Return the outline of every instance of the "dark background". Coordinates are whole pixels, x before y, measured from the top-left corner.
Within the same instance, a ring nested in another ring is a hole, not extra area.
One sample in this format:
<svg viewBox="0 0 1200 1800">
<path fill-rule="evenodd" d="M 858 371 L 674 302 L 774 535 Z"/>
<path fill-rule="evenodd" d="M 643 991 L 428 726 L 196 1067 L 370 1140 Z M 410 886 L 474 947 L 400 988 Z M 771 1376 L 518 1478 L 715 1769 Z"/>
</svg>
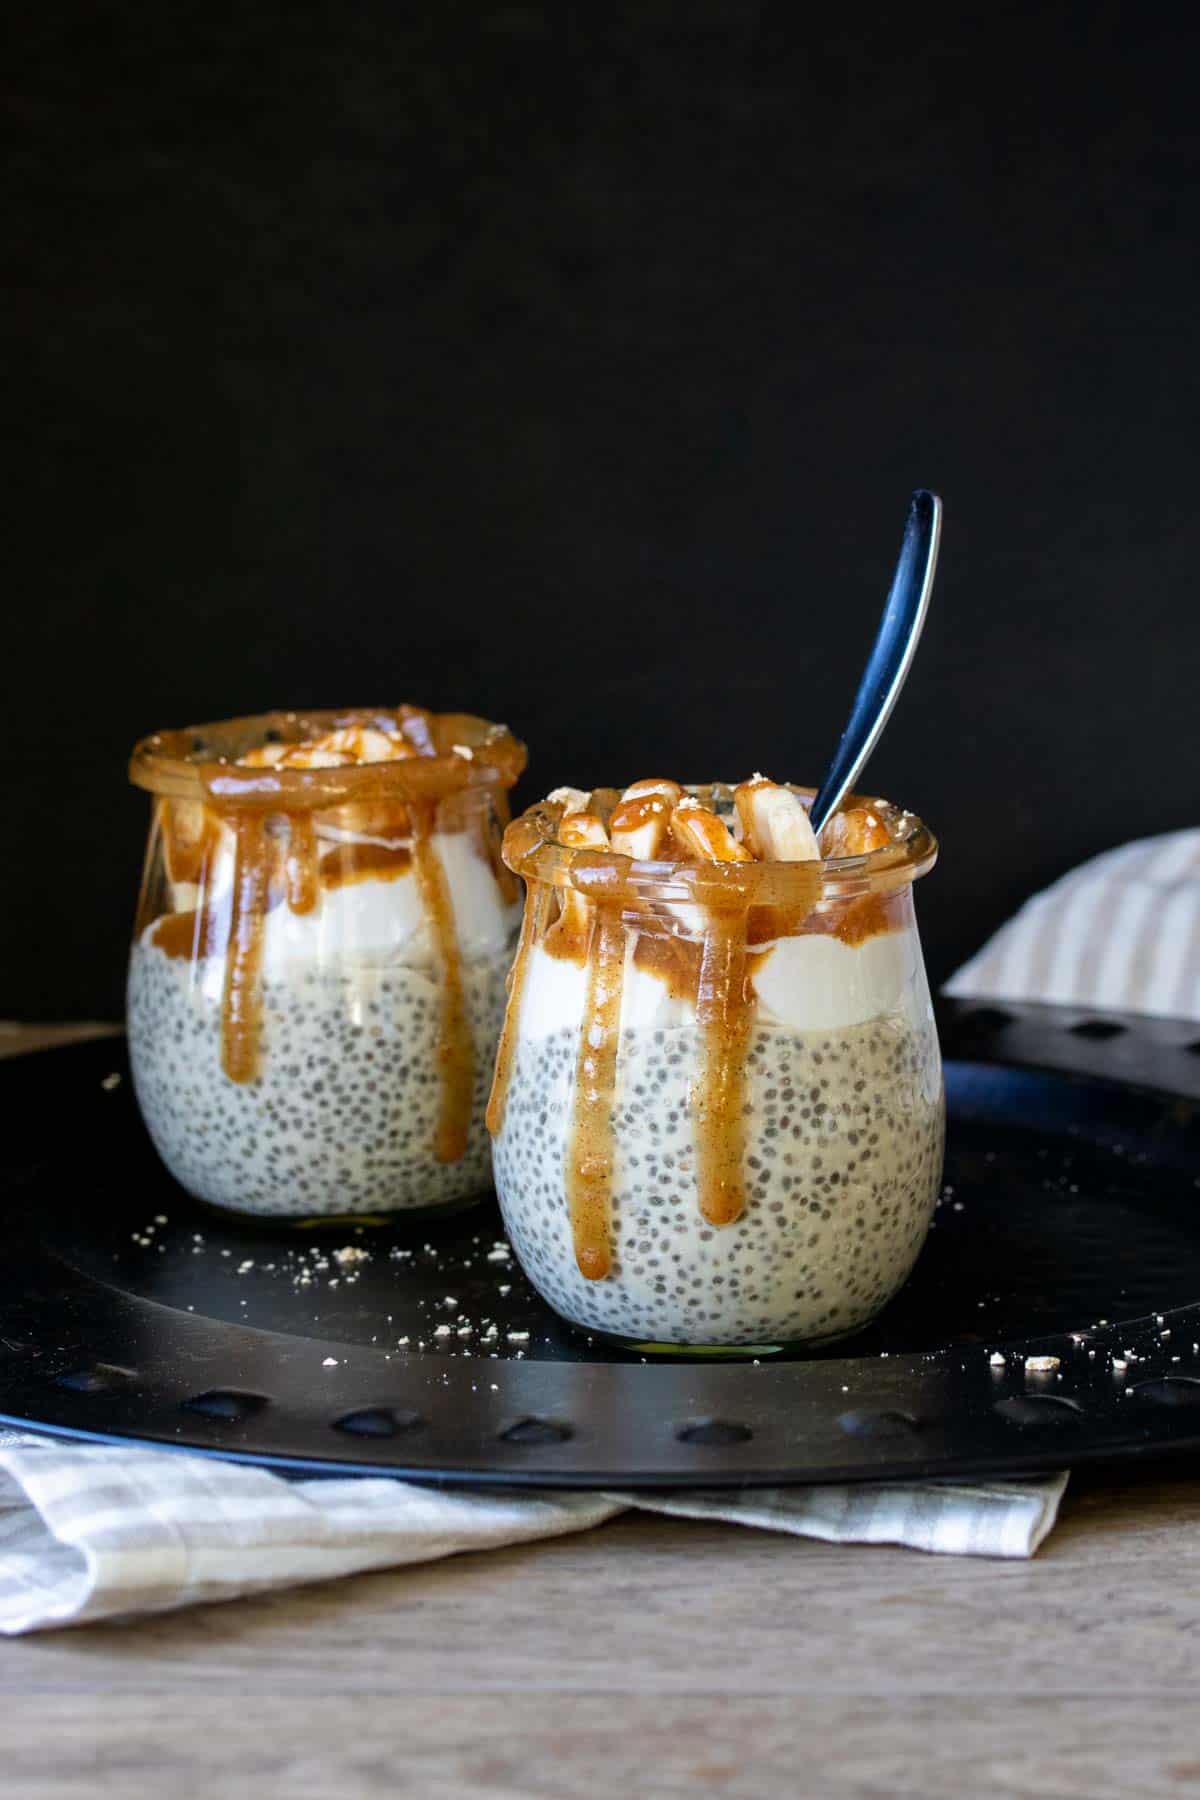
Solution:
<svg viewBox="0 0 1200 1800">
<path fill-rule="evenodd" d="M 921 896 L 933 975 L 944 976 L 1031 890 L 1114 841 L 1196 822 L 1198 482 L 1196 34 L 1163 9 L 1080 4 L 938 26 L 910 8 L 808 23 L 798 4 L 205 6 L 18 7 L 5 66 L 12 118 L 9 546 L 0 1016 L 116 1015 L 147 810 L 123 776 L 129 744 L 147 730 L 272 706 L 415 700 L 503 716 L 532 744 L 537 788 L 663 773 L 816 779 L 837 735 L 888 581 L 910 488 L 934 485 L 947 503 L 942 571 L 925 645 L 868 783 L 922 812 L 944 840 L 943 861 Z"/>
</svg>

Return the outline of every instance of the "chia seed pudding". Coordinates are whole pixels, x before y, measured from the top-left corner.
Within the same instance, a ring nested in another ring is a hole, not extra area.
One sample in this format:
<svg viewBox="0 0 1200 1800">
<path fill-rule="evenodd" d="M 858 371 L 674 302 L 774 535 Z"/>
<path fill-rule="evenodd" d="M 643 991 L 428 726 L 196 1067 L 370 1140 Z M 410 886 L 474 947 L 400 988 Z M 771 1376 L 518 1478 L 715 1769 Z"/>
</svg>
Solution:
<svg viewBox="0 0 1200 1800">
<path fill-rule="evenodd" d="M 160 1156 L 183 1187 L 205 1201 L 244 1213 L 316 1217 L 372 1214 L 444 1206 L 484 1192 L 490 1183 L 488 1138 L 483 1120 L 494 1053 L 503 1017 L 510 949 L 463 964 L 462 979 L 473 1049 L 470 1124 L 465 1148 L 455 1162 L 438 1162 L 432 1154 L 442 1093 L 436 1058 L 441 1005 L 438 983 L 430 971 L 356 962 L 296 967 L 262 983 L 262 1047 L 257 1075 L 248 1083 L 233 1083 L 221 1068 L 222 1000 L 193 979 L 190 965 L 145 941 L 135 945 L 130 961 L 127 1012 L 132 1073 L 141 1113 Z"/>
<path fill-rule="evenodd" d="M 136 1092 L 151 1138 L 174 1177 L 196 1197 L 238 1212 L 313 1218 L 418 1211 L 464 1203 L 487 1189 L 489 1156 L 483 1117 L 518 913 L 515 885 L 498 857 L 508 787 L 525 760 L 522 748 L 502 729 L 471 718 L 403 708 L 346 714 L 277 714 L 151 738 L 134 753 L 132 777 L 157 795 L 127 989 L 128 1042 Z"/>
<path fill-rule="evenodd" d="M 810 849 L 792 792 L 759 779 L 737 790 L 697 790 L 702 804 L 669 783 L 638 783 L 623 795 L 575 795 L 568 789 L 531 811 L 505 837 L 505 856 L 527 878 L 529 898 L 488 1122 L 493 1126 L 496 1187 L 509 1237 L 526 1274 L 551 1306 L 577 1326 L 639 1346 L 693 1346 L 748 1351 L 839 1337 L 862 1327 L 899 1289 L 923 1246 L 942 1178 L 944 1108 L 941 1063 L 913 914 L 911 881 L 933 861 L 933 841 L 918 822 L 881 802 L 860 803 L 839 816 Z M 634 838 L 630 796 L 646 810 L 646 790 L 666 800 L 667 822 Z M 674 828 L 682 799 L 686 836 Z M 664 851 L 685 852 L 669 870 Z"/>
</svg>

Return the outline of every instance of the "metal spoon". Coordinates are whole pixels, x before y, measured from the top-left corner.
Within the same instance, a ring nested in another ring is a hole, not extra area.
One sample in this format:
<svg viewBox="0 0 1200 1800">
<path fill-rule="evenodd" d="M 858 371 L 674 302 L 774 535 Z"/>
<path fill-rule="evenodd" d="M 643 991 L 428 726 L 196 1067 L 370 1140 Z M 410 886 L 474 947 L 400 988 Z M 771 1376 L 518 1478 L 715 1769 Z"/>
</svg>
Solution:
<svg viewBox="0 0 1200 1800">
<path fill-rule="evenodd" d="M 818 834 L 854 784 L 879 739 L 910 670 L 927 611 L 935 574 L 941 530 L 942 505 L 937 495 L 920 488 L 912 496 L 897 565 L 876 638 L 838 747 L 809 811 L 812 828 Z"/>
</svg>

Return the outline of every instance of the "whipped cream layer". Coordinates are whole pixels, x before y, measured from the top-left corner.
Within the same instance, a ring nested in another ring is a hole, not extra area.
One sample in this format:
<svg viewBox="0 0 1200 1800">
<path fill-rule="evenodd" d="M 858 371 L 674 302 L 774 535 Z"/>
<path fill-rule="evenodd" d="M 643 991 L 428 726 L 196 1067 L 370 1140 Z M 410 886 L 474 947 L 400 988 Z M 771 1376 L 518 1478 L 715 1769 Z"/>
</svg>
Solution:
<svg viewBox="0 0 1200 1800">
<path fill-rule="evenodd" d="M 814 933 L 788 937 L 755 949 L 752 978 L 757 1023 L 801 1030 L 828 1030 L 862 1023 L 888 1014 L 911 1011 L 914 997 L 924 998 L 926 980 L 916 928 L 910 927 L 882 932 L 853 947 L 832 936 Z M 550 955 L 539 943 L 530 947 L 517 1026 L 522 1037 L 539 1039 L 580 1023 L 584 1014 L 588 970 L 586 964 Z M 665 979 L 635 962 L 635 942 L 631 937 L 626 950 L 619 1029 L 668 1028 L 695 1023 L 693 999 L 674 995 Z"/>
<path fill-rule="evenodd" d="M 294 912 L 284 899 L 270 908 L 263 921 L 262 974 L 271 978 L 296 965 L 321 965 L 345 958 L 381 964 L 396 963 L 433 974 L 437 960 L 436 944 L 413 863 L 384 877 L 366 874 L 335 886 L 320 886 L 311 912 Z M 493 870 L 472 832 L 433 833 L 429 843 L 445 874 L 460 955 L 465 962 L 507 953 L 520 917 L 520 902 L 506 903 Z M 201 905 L 215 911 L 228 904 L 233 882 L 234 834 L 222 825 L 207 884 L 171 883 L 173 912 L 189 912 Z M 409 840 L 354 834 L 342 828 L 320 828 L 316 836 L 319 853 L 350 844 L 403 851 Z M 205 991 L 221 992 L 225 957 L 217 954 L 197 963 L 194 979 Z M 160 918 L 146 928 L 141 941 L 153 945 L 167 920 Z"/>
</svg>

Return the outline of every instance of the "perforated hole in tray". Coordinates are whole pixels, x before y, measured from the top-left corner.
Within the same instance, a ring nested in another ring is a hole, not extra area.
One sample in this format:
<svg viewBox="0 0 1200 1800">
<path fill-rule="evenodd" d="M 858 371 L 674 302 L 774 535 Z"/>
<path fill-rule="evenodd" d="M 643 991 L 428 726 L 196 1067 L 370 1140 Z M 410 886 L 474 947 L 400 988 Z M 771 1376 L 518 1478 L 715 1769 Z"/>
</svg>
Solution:
<svg viewBox="0 0 1200 1800">
<path fill-rule="evenodd" d="M 921 1428 L 919 1422 L 913 1415 L 894 1409 L 871 1411 L 852 1409 L 840 1415 L 837 1422 L 842 1430 L 851 1436 L 881 1439 L 908 1439 Z"/>
<path fill-rule="evenodd" d="M 56 1378 L 56 1386 L 85 1394 L 107 1393 L 128 1386 L 137 1380 L 136 1371 L 127 1367 L 101 1362 L 96 1362 L 67 1372 Z"/>
<path fill-rule="evenodd" d="M 573 1436 L 572 1429 L 561 1421 L 529 1417 L 516 1422 L 500 1433 L 501 1440 L 508 1444 L 520 1446 L 546 1446 L 564 1443 Z"/>
<path fill-rule="evenodd" d="M 270 1404 L 268 1397 L 261 1394 L 231 1389 L 213 1389 L 189 1398 L 181 1403 L 185 1410 L 217 1420 L 229 1422 L 240 1422 L 258 1414 Z"/>
<path fill-rule="evenodd" d="M 679 1441 L 691 1445 L 710 1447 L 729 1447 L 747 1442 L 752 1438 L 753 1434 L 750 1428 L 740 1423 L 718 1419 L 696 1420 L 680 1427 L 675 1434 Z"/>
<path fill-rule="evenodd" d="M 1037 1427 L 1070 1425 L 1081 1422 L 1084 1410 L 1074 1401 L 1063 1396 L 1035 1394 L 1013 1395 L 997 1403 L 994 1410 L 999 1416 L 1016 1425 Z"/>
<path fill-rule="evenodd" d="M 353 1436 L 387 1439 L 415 1430 L 425 1423 L 420 1414 L 411 1410 L 378 1407 L 359 1409 L 334 1420 L 334 1428 Z"/>
<path fill-rule="evenodd" d="M 1129 1391 L 1138 1401 L 1164 1407 L 1191 1407 L 1200 1406 L 1200 1380 L 1187 1377 L 1168 1376 L 1161 1378 L 1140 1382 Z"/>
</svg>

